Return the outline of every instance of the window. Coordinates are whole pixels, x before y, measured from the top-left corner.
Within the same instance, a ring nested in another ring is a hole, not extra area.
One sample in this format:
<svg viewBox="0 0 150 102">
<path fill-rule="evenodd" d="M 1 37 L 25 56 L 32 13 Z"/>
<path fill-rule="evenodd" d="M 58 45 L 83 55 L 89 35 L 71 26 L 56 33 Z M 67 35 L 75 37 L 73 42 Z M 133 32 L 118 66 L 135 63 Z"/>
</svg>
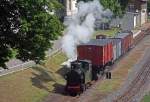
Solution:
<svg viewBox="0 0 150 102">
<path fill-rule="evenodd" d="M 145 13 L 147 11 L 143 10 L 142 9 L 142 13 Z"/>
<path fill-rule="evenodd" d="M 134 12 L 135 10 L 135 5 L 131 4 L 129 5 L 128 6 L 128 11 L 130 12 Z"/>
</svg>

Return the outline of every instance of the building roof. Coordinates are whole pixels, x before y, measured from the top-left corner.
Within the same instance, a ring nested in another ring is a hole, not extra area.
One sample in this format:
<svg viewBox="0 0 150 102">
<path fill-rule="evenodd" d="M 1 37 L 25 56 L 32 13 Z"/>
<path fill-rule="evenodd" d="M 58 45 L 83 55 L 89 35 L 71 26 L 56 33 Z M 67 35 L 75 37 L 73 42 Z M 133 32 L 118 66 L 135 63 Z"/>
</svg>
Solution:
<svg viewBox="0 0 150 102">
<path fill-rule="evenodd" d="M 135 9 L 141 10 L 142 9 L 141 5 L 146 4 L 147 4 L 147 1 L 149 0 L 129 0 L 129 6 L 131 4 L 135 5 Z M 147 8 L 146 6 L 145 8 Z"/>
</svg>

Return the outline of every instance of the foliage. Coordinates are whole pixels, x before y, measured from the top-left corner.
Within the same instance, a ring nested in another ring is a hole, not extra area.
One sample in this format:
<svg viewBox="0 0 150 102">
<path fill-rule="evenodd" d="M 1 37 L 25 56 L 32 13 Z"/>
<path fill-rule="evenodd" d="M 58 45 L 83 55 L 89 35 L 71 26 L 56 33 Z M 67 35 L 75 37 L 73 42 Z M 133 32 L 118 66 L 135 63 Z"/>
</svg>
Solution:
<svg viewBox="0 0 150 102">
<path fill-rule="evenodd" d="M 15 47 L 16 40 L 15 40 L 17 36 L 17 32 L 16 34 L 17 29 L 19 26 L 19 14 L 17 10 L 18 10 L 18 7 L 16 6 L 16 2 L 12 1 L 11 2 L 7 0 L 1 0 L 0 3 L 0 66 L 4 67 L 5 68 L 6 68 L 5 63 L 7 61 L 12 57 L 13 57 L 12 49 Z"/>
<path fill-rule="evenodd" d="M 117 0 L 100 0 L 101 4 L 105 7 L 103 8 L 107 8 L 111 10 L 114 14 L 114 16 L 121 16 L 123 11 L 122 12 L 121 7 Z"/>
<path fill-rule="evenodd" d="M 104 6 L 105 10 L 107 8 L 111 10 L 114 14 L 114 16 L 122 16 L 123 15 L 128 4 L 128 1 L 130 0 L 100 0 L 100 3 Z M 83 1 L 87 2 L 88 1 L 93 1 L 91 0 L 78 0 L 79 3 L 79 1 Z"/>
<path fill-rule="evenodd" d="M 148 0 L 147 7 L 149 13 L 150 11 L 150 0 Z"/>
<path fill-rule="evenodd" d="M 119 4 L 120 3 L 122 11 L 123 11 L 124 14 L 126 9 L 126 8 L 128 5 L 128 3 L 132 0 L 118 0 Z"/>
<path fill-rule="evenodd" d="M 61 34 L 62 29 L 63 31 L 63 26 L 56 15 L 52 13 L 54 12 L 62 7 L 57 1 L 57 0 L 10 0 L 1 0 L 0 3 L 0 17 L 1 15 L 0 22 L 0 42 L 1 40 L 0 47 L 0 66 L 5 66 L 5 62 L 9 60 L 12 56 L 12 49 L 16 49 L 18 53 L 16 57 L 24 61 L 31 60 L 33 60 L 38 63 L 39 61 L 44 59 L 45 55 L 45 51 L 47 51 L 52 45 L 52 41 L 57 39 Z"/>
</svg>

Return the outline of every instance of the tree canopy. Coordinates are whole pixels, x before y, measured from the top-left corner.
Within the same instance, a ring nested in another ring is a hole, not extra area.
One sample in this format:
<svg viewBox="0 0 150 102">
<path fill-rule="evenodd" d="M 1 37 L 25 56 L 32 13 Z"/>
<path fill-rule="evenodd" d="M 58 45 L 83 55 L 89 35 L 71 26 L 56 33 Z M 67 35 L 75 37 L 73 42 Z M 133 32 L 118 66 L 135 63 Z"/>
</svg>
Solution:
<svg viewBox="0 0 150 102">
<path fill-rule="evenodd" d="M 5 67 L 5 62 L 7 62 L 11 57 L 12 59 L 13 55 L 14 48 L 17 53 L 16 57 L 24 61 L 31 60 L 33 60 L 38 63 L 39 61 L 44 59 L 45 57 L 45 51 L 52 47 L 52 41 L 55 40 L 61 35 L 61 31 L 63 30 L 63 26 L 58 17 L 54 14 L 52 13 L 54 12 L 62 7 L 57 1 L 58 0 L 1 0 L 0 3 L 0 66 Z"/>
<path fill-rule="evenodd" d="M 148 0 L 148 2 L 147 7 L 149 13 L 150 11 L 150 0 Z"/>
<path fill-rule="evenodd" d="M 99 0 L 102 5 L 103 5 L 105 9 L 107 8 L 111 10 L 114 14 L 114 16 L 122 16 L 123 15 L 128 4 L 128 1 L 130 0 Z M 79 3 L 79 1 L 83 1 L 87 2 L 88 1 L 93 1 L 91 0 L 77 0 Z"/>
</svg>

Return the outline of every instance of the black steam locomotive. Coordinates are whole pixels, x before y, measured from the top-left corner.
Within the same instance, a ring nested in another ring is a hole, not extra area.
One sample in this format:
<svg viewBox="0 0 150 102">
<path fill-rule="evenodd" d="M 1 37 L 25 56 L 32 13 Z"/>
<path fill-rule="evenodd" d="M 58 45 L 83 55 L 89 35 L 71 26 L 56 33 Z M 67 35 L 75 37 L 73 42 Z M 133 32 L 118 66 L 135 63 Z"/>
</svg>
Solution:
<svg viewBox="0 0 150 102">
<path fill-rule="evenodd" d="M 71 62 L 71 67 L 70 71 L 66 74 L 65 78 L 67 81 L 65 89 L 70 95 L 79 94 L 86 90 L 87 86 L 86 85 L 91 82 L 92 78 L 92 71 L 91 62 L 86 60 L 79 60 Z"/>
</svg>

